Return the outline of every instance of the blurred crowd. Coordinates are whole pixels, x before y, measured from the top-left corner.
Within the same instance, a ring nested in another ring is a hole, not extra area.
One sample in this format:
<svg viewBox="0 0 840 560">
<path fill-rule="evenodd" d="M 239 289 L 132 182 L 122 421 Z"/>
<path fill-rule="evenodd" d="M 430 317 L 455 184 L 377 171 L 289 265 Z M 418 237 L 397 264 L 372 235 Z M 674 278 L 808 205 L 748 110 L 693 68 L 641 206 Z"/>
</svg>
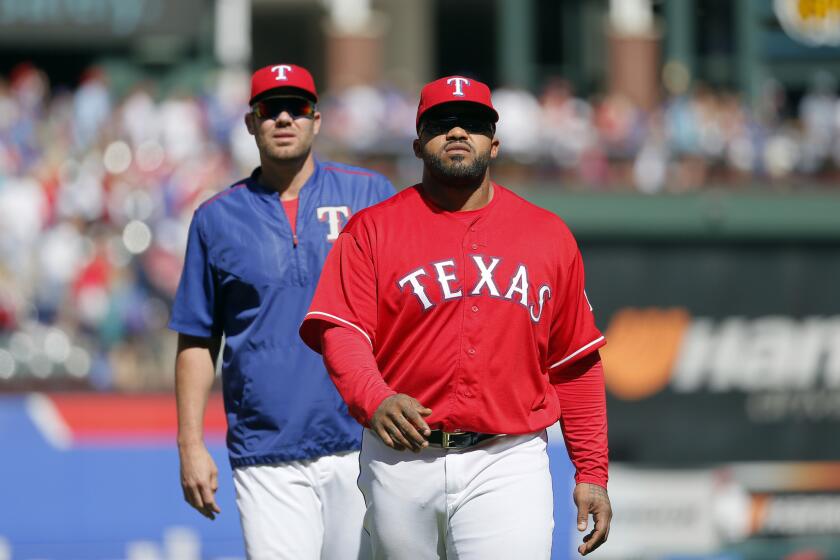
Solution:
<svg viewBox="0 0 840 560">
<path fill-rule="evenodd" d="M 174 352 L 172 336 L 165 331 L 170 302 L 178 282 L 188 223 L 195 206 L 255 164 L 252 142 L 241 124 L 247 98 L 248 76 L 220 75 L 198 95 L 175 90 L 162 95 L 149 83 L 139 83 L 119 99 L 113 95 L 106 74 L 91 68 L 74 90 L 51 89 L 45 72 L 22 64 L 0 83 L 0 386 L 47 383 L 55 386 L 136 389 L 170 385 Z"/>
<path fill-rule="evenodd" d="M 247 109 L 248 73 L 233 71 L 212 73 L 199 88 L 162 90 L 155 82 L 139 82 L 117 95 L 105 71 L 91 67 L 73 89 L 52 88 L 45 71 L 24 63 L 0 79 L 0 389 L 34 387 L 138 390 L 170 387 L 175 338 L 165 327 L 179 276 L 189 221 L 196 205 L 258 165 L 257 151 L 241 120 Z M 735 94 L 697 86 L 647 112 L 614 94 L 581 99 L 566 80 L 550 80 L 539 93 L 501 87 L 492 94 L 501 116 L 498 129 L 503 154 L 496 177 L 515 177 L 515 182 L 591 190 L 688 191 L 709 185 L 787 185 L 800 181 L 829 184 L 840 164 L 840 106 L 832 77 L 822 75 L 792 111 L 781 87 L 770 82 L 756 107 L 748 108 Z M 376 167 L 401 186 L 418 180 L 420 167 L 411 152 L 417 93 L 370 85 L 323 96 L 324 125 L 316 149 L 324 157 Z"/>
<path fill-rule="evenodd" d="M 514 183 L 593 191 L 683 192 L 712 187 L 767 189 L 832 186 L 840 169 L 840 104 L 833 75 L 819 74 L 803 97 L 792 101 L 778 82 L 767 80 L 754 107 L 746 104 L 737 93 L 709 88 L 699 83 L 671 95 L 653 109 L 645 110 L 619 94 L 596 94 L 587 99 L 576 95 L 570 82 L 559 78 L 549 80 L 538 93 L 504 86 L 493 91 L 493 101 L 500 114 L 497 133 L 502 143 L 501 155 L 493 175 L 503 182 L 508 174 Z M 348 159 L 378 165 L 395 164 L 390 176 L 403 179 L 402 169 L 414 171 L 405 148 L 415 136 L 413 116 L 416 109 L 416 97 L 387 87 L 359 86 L 328 99 L 321 108 L 328 117 L 325 122 L 323 144 Z M 404 178 L 411 182 L 416 174 Z"/>
</svg>

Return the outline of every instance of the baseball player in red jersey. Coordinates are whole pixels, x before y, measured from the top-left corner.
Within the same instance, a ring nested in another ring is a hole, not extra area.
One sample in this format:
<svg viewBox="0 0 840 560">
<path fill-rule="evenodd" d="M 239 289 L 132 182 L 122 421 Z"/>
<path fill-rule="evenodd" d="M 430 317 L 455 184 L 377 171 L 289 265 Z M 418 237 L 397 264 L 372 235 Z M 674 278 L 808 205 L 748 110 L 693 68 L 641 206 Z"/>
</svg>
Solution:
<svg viewBox="0 0 840 560">
<path fill-rule="evenodd" d="M 367 505 L 365 525 L 371 535 L 375 558 L 435 559 L 550 558 L 553 500 L 546 445 L 546 428 L 559 420 L 576 473 L 574 499 L 578 509 L 578 530 L 585 531 L 591 514 L 595 525 L 578 549 L 585 555 L 606 541 L 612 513 L 606 487 L 608 474 L 606 407 L 601 363 L 597 349 L 606 342 L 596 326 L 584 289 L 584 268 L 574 237 L 560 218 L 531 204 L 489 179 L 488 166 L 500 149 L 494 135 L 497 116 L 487 86 L 470 78 L 452 75 L 425 85 L 418 108 L 415 153 L 425 163 L 422 182 L 379 204 L 357 213 L 347 224 L 326 261 L 315 296 L 299 332 L 309 346 L 323 354 L 328 371 L 354 417 L 367 428 L 363 436 L 359 484 Z"/>
</svg>

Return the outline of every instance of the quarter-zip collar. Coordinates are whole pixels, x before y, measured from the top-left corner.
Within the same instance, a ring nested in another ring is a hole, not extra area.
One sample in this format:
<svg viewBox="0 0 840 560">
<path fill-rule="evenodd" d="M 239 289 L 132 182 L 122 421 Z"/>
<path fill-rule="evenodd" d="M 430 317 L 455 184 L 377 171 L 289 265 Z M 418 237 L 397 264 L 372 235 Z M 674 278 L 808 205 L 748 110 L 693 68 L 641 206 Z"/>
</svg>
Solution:
<svg viewBox="0 0 840 560">
<path fill-rule="evenodd" d="M 313 156 L 314 169 L 310 176 L 301 188 L 299 195 L 300 204 L 302 204 L 304 197 L 308 197 L 311 191 L 315 189 L 319 186 L 318 179 L 322 170 L 323 165 L 318 158 Z M 279 193 L 273 189 L 260 182 L 259 179 L 261 172 L 261 166 L 257 166 L 252 172 L 248 180 L 249 185 L 252 191 L 262 196 L 275 197 L 279 198 Z"/>
</svg>

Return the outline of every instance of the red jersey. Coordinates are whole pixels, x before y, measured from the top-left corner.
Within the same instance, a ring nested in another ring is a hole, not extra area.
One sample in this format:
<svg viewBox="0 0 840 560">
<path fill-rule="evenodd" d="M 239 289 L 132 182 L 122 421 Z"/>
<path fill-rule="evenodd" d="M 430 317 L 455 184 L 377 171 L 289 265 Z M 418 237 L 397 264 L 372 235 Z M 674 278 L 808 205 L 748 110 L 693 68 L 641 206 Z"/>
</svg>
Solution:
<svg viewBox="0 0 840 560">
<path fill-rule="evenodd" d="M 310 310 L 301 327 L 301 337 L 319 353 L 322 322 L 355 328 L 370 344 L 384 382 L 394 391 L 407 394 L 434 411 L 426 420 L 431 428 L 510 434 L 530 433 L 554 424 L 560 416 L 560 403 L 552 383 L 560 381 L 566 369 L 605 344 L 584 291 L 584 268 L 577 244 L 562 219 L 494 183 L 492 201 L 479 211 L 445 212 L 423 197 L 419 184 L 357 214 L 348 222 L 326 261 Z M 381 400 L 363 403 L 365 392 L 382 388 L 359 387 L 342 390 L 351 411 L 362 423 L 367 423 Z"/>
</svg>

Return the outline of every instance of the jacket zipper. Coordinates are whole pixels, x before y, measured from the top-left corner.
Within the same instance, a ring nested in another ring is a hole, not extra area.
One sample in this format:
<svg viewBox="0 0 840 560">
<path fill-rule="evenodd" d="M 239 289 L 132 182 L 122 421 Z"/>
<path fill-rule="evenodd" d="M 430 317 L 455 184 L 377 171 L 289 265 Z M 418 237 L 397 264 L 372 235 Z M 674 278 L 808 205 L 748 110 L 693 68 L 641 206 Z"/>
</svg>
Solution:
<svg viewBox="0 0 840 560">
<path fill-rule="evenodd" d="M 292 231 L 293 247 L 293 257 L 299 285 L 304 285 L 300 252 L 298 250 L 299 240 L 297 232 L 301 224 L 301 209 L 303 202 L 304 194 L 302 190 L 298 197 L 298 201 L 295 218 L 295 227 Z M 287 216 L 287 221 L 291 230 L 291 224 Z"/>
<path fill-rule="evenodd" d="M 297 225 L 300 212 L 301 197 L 299 196 L 295 219 L 296 225 L 294 229 L 293 229 L 282 200 L 278 194 L 277 198 L 282 216 L 281 220 L 286 222 L 292 234 L 293 246 L 292 258 L 293 260 L 293 266 L 296 270 L 296 274 L 299 284 L 303 286 L 303 276 L 301 268 L 301 263 L 298 250 L 299 240 L 297 233 Z"/>
</svg>

